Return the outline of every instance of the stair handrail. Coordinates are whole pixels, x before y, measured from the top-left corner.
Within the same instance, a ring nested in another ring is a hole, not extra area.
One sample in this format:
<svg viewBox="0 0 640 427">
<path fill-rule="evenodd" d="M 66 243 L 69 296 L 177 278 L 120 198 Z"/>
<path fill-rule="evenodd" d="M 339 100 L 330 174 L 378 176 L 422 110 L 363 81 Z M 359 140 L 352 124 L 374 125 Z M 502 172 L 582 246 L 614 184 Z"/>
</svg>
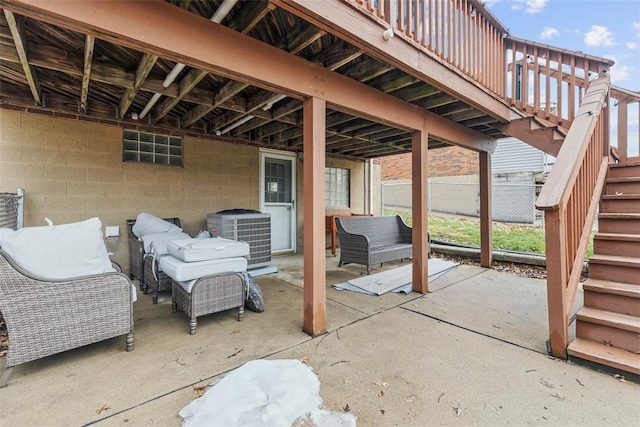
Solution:
<svg viewBox="0 0 640 427">
<path fill-rule="evenodd" d="M 605 180 L 609 158 L 609 109 L 607 105 L 610 88 L 609 73 L 601 73 L 589 86 L 550 173 L 536 202 L 536 207 L 544 211 L 547 270 L 547 281 L 549 328 L 551 351 L 554 355 L 566 358 L 566 350 L 569 343 L 568 325 L 581 274 L 582 268 Z"/>
</svg>

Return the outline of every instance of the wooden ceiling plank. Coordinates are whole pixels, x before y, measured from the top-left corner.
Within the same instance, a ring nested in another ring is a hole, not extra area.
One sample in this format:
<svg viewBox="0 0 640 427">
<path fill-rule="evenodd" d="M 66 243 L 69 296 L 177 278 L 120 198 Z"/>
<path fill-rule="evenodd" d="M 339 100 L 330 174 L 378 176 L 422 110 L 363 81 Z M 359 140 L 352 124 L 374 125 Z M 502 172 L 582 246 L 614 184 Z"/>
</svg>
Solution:
<svg viewBox="0 0 640 427">
<path fill-rule="evenodd" d="M 91 74 L 92 62 L 93 55 L 95 42 L 95 37 L 87 35 L 85 41 L 84 64 L 83 75 L 82 80 L 80 100 L 80 112 L 86 115 L 87 109 L 87 102 L 89 90 L 89 86 Z"/>
<path fill-rule="evenodd" d="M 37 0 L 2 0 L 3 7 L 12 11 L 130 48 L 145 51 L 223 77 L 246 82 L 254 86 L 280 93 L 302 97 L 316 96 L 321 93 L 331 109 L 362 117 L 369 120 L 408 130 L 420 130 L 426 125 L 430 133 L 440 138 L 477 151 L 493 152 L 496 144 L 495 139 L 464 127 L 421 108 L 319 66 L 295 55 L 290 54 L 261 41 L 244 35 L 165 2 L 157 1 L 150 8 L 146 2 L 44 2 Z M 385 58 L 397 66 L 406 67 L 395 58 Z M 349 7 L 341 2 L 332 1 L 332 7 Z M 438 71 L 434 70 L 432 78 L 438 80 Z M 370 32 L 374 26 L 369 23 L 365 31 Z M 315 7 L 325 2 L 308 2 Z M 344 19 L 332 12 L 332 19 Z M 276 5 L 284 4 L 281 0 L 273 0 Z M 453 77 L 449 71 L 443 78 Z M 370 45 L 378 45 L 376 41 L 370 41 Z M 356 40 L 352 44 L 363 46 Z M 320 21 L 318 27 L 326 28 Z M 173 28 L 170 33 L 165 30 L 169 27 Z M 342 30 L 335 30 L 340 35 Z"/>
<path fill-rule="evenodd" d="M 148 76 L 151 71 L 158 60 L 158 56 L 145 53 L 140 60 L 136 69 L 134 83 L 133 87 L 126 89 L 120 101 L 118 109 L 118 118 L 124 118 L 127 112 Z"/>
<path fill-rule="evenodd" d="M 234 81 L 226 82 L 215 95 L 211 105 L 199 105 L 190 110 L 181 117 L 181 126 L 184 128 L 188 128 L 207 114 L 220 106 L 225 102 L 241 92 L 249 86 L 248 84 Z M 218 130 L 213 128 L 210 130 Z"/>
<path fill-rule="evenodd" d="M 488 94 L 486 90 L 454 70 L 427 51 L 417 51 L 415 47 L 399 38 L 386 41 L 381 37 L 379 27 L 373 24 L 370 18 L 354 8 L 347 2 L 337 0 L 320 2 L 300 0 L 271 0 L 279 7 L 334 34 L 352 44 L 361 47 L 368 54 L 394 66 L 421 80 L 425 81 L 504 122 L 519 118 L 521 114 L 510 108 L 499 98 Z M 331 19 L 325 19 L 329 7 L 331 11 Z"/>
<path fill-rule="evenodd" d="M 200 105 L 185 113 L 181 119 L 181 127 L 186 128 L 191 126 L 197 121 L 229 99 L 236 95 L 250 85 L 243 84 L 233 81 L 229 81 L 221 88 L 215 96 L 211 105 L 207 106 Z M 246 13 L 238 13 L 239 20 L 233 20 L 228 24 L 230 28 L 245 34 L 255 27 L 265 15 L 276 7 L 269 2 L 264 2 L 261 7 L 255 7 L 255 4 L 250 4 L 250 7 Z M 219 128 L 212 128 L 209 123 L 208 129 L 216 130 Z"/>
<path fill-rule="evenodd" d="M 297 36 L 290 42 L 284 39 L 277 45 L 280 48 L 286 48 L 290 53 L 295 54 L 299 52 L 324 35 L 326 33 L 320 30 L 317 27 L 309 26 L 301 31 L 295 30 L 289 31 Z M 254 98 L 247 100 L 247 114 L 251 114 L 255 111 L 280 97 L 282 95 L 268 91 L 264 91 L 255 96 Z M 217 124 L 218 127 L 211 127 L 212 130 L 217 130 L 231 123 L 230 122 Z M 196 120 L 209 113 L 214 108 L 201 114 Z M 187 127 L 193 122 L 184 122 L 184 126 Z M 301 21 L 298 25 L 301 27 L 307 24 Z M 236 130 L 235 134 L 242 133 Z M 201 109 L 201 112 L 206 110 Z"/>
<path fill-rule="evenodd" d="M 12 36 L 16 50 L 23 68 L 24 72 L 26 78 L 36 105 L 41 106 L 43 103 L 42 94 L 35 67 L 29 64 L 28 57 L 26 34 L 25 34 L 21 19 L 12 12 L 5 9 L 4 14 Z"/>
</svg>

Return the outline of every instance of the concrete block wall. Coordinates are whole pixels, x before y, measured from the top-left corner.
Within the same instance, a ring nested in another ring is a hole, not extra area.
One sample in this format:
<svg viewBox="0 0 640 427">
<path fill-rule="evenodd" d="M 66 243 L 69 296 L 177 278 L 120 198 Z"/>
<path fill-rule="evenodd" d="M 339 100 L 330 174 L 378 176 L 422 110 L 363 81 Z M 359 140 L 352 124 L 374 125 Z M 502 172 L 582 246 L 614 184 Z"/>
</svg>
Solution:
<svg viewBox="0 0 640 427">
<path fill-rule="evenodd" d="M 183 139 L 183 167 L 122 162 L 122 126 L 65 118 L 0 108 L 0 192 L 15 192 L 19 187 L 25 190 L 25 226 L 45 225 L 44 218 L 49 218 L 55 223 L 75 222 L 96 216 L 100 218 L 104 226 L 120 226 L 119 245 L 114 257 L 124 268 L 128 270 L 128 256 L 126 220 L 137 216 L 141 210 L 163 217 L 180 217 L 184 230 L 192 235 L 206 228 L 206 214 L 237 207 L 259 209 L 259 153 L 257 147 L 233 144 L 187 136 Z"/>
<path fill-rule="evenodd" d="M 128 162 L 122 163 L 122 138 L 123 124 L 115 121 L 95 121 L 71 115 L 38 110 L 30 111 L 3 106 L 0 110 L 0 192 L 15 192 L 19 187 L 25 190 L 25 226 L 45 225 L 45 216 L 55 223 L 74 222 L 97 216 L 105 226 L 120 226 L 120 239 L 114 258 L 127 272 L 129 263 L 126 220 L 135 218 L 139 212 L 144 211 L 163 217 L 180 217 L 185 232 L 192 235 L 206 228 L 206 215 L 222 210 L 236 208 L 259 209 L 259 148 L 255 146 L 235 144 L 186 135 L 183 140 L 183 167 Z M 326 165 L 351 169 L 351 209 L 355 212 L 365 212 L 367 196 L 365 163 L 339 159 L 328 158 Z M 298 159 L 297 176 L 298 250 L 302 250 L 303 232 L 302 162 Z M 139 130 L 161 133 L 172 133 L 139 124 Z M 379 169 L 373 168 L 378 174 L 376 179 L 379 184 Z"/>
</svg>

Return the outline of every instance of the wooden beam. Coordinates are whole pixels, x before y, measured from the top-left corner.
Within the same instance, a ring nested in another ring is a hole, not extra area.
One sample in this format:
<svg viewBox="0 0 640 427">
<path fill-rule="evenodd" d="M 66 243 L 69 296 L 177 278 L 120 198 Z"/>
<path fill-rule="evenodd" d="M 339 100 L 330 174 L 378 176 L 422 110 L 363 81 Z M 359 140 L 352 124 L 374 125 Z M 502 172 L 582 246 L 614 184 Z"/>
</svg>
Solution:
<svg viewBox="0 0 640 427">
<path fill-rule="evenodd" d="M 312 1 L 308 0 L 271 0 L 279 7 L 319 27 L 360 48 L 372 57 L 389 64 L 462 100 L 503 122 L 507 122 L 523 116 L 518 112 L 511 109 L 505 102 L 488 93 L 486 89 L 466 78 L 461 72 L 446 64 L 434 54 L 426 50 L 420 51 L 412 44 L 400 37 L 395 37 L 385 41 L 381 36 L 383 28 L 369 17 L 343 0 Z"/>
<path fill-rule="evenodd" d="M 491 180 L 492 176 L 491 165 L 491 155 L 482 151 L 479 155 L 479 176 L 480 198 L 480 264 L 484 267 L 490 268 L 492 263 L 492 213 L 491 209 L 492 205 L 491 201 L 492 197 L 492 185 Z"/>
<path fill-rule="evenodd" d="M 204 106 L 198 106 L 186 113 L 183 117 L 183 121 L 182 126 L 186 128 L 190 126 L 198 120 L 210 112 L 227 99 L 237 94 L 249 86 L 249 84 L 230 81 L 222 87 L 216 96 L 212 105 L 208 107 Z M 286 38 L 277 47 L 290 47 L 290 51 L 295 54 L 322 36 L 324 32 L 320 31 L 308 25 L 307 28 L 301 31 L 295 30 L 291 32 L 297 35 L 290 44 Z M 250 113 L 262 106 L 247 101 L 247 113 Z M 302 23 L 297 26 L 301 29 L 303 24 Z M 272 98 L 274 98 L 279 95 L 273 95 Z M 222 124 L 224 127 L 227 123 Z"/>
<path fill-rule="evenodd" d="M 181 128 L 187 128 L 194 124 L 198 120 L 236 95 L 243 91 L 249 84 L 233 81 L 229 81 L 221 87 L 217 92 L 214 97 L 212 104 L 208 105 L 199 105 L 190 110 L 182 116 L 181 123 Z"/>
<path fill-rule="evenodd" d="M 428 292 L 428 258 L 429 246 L 427 234 L 428 232 L 428 199 L 427 188 L 428 172 L 427 168 L 428 156 L 428 136 L 426 122 L 422 131 L 413 132 L 411 145 L 412 159 L 412 229 L 413 257 L 412 290 L 423 294 Z"/>
<path fill-rule="evenodd" d="M 86 115 L 87 109 L 87 102 L 89 87 L 91 73 L 93 53 L 94 49 L 95 39 L 93 36 L 86 35 L 85 40 L 84 65 L 84 68 L 81 89 L 80 104 L 80 112 Z"/>
<path fill-rule="evenodd" d="M 521 140 L 526 143 L 546 153 L 557 157 L 562 146 L 563 140 L 562 136 L 558 132 L 555 126 L 547 127 L 538 124 L 535 118 L 531 117 L 526 117 L 507 124 L 498 123 L 494 124 L 495 128 L 506 134 Z"/>
<path fill-rule="evenodd" d="M 304 311 L 303 330 L 313 336 L 326 333 L 326 268 L 325 203 L 324 196 L 320 197 L 315 196 L 325 194 L 324 170 L 325 166 L 325 138 L 326 102 L 318 98 L 309 98 L 304 101 L 303 114 L 304 141 L 303 146 L 304 159 L 303 168 L 304 194 L 303 192 L 304 208 Z"/>
<path fill-rule="evenodd" d="M 127 47 L 143 51 L 217 75 L 295 97 L 321 96 L 333 109 L 406 130 L 422 129 L 424 120 L 428 120 L 430 132 L 441 139 L 478 151 L 494 151 L 495 139 L 469 129 L 394 97 L 269 45 L 220 25 L 164 1 L 130 2 L 52 2 L 40 0 L 0 0 L 3 7 L 37 19 L 97 37 Z M 170 33 L 165 28 L 173 28 Z"/>
<path fill-rule="evenodd" d="M 14 42 L 15 48 L 17 52 L 27 81 L 36 105 L 41 106 L 43 103 L 42 95 L 40 86 L 35 68 L 29 64 L 26 35 L 20 18 L 15 16 L 14 13 L 5 9 L 4 14 Z"/>
<path fill-rule="evenodd" d="M 240 86 L 238 82 L 230 81 L 225 84 L 216 94 L 211 105 L 207 106 L 201 105 L 191 110 L 184 115 L 181 120 L 181 126 L 185 128 L 190 127 L 198 120 L 224 103 L 231 97 L 245 89 L 248 85 Z M 236 14 L 229 24 L 229 28 L 233 29 L 245 34 L 255 27 L 265 15 L 276 7 L 269 2 L 263 2 L 260 7 L 256 7 L 256 4 L 250 4 L 247 11 Z"/>
<path fill-rule="evenodd" d="M 119 104 L 118 111 L 118 118 L 124 118 L 128 110 L 143 84 L 156 63 L 158 59 L 158 56 L 144 53 L 136 69 L 133 87 L 126 89 Z"/>
</svg>

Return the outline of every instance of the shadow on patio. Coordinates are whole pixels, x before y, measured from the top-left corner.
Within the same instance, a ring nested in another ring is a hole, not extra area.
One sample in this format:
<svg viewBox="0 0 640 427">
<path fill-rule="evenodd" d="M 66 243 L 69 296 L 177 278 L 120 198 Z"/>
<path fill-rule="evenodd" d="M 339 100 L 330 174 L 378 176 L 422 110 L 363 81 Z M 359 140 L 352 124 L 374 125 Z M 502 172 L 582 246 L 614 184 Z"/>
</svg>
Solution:
<svg viewBox="0 0 640 427">
<path fill-rule="evenodd" d="M 152 304 L 150 295 L 139 295 L 134 307 L 136 345 L 134 353 L 124 352 L 124 337 L 113 339 L 16 367 L 8 387 L 0 390 L 0 423 L 4 425 L 75 425 L 96 422 L 109 425 L 178 425 L 178 412 L 196 396 L 196 388 L 208 384 L 212 379 L 253 359 L 305 359 L 319 376 L 324 404 L 330 410 L 350 409 L 358 418 L 358 425 L 393 425 L 545 423 L 578 425 L 628 425 L 640 415 L 638 384 L 546 357 L 547 322 L 545 282 L 463 264 L 430 284 L 431 294 L 389 294 L 377 297 L 327 288 L 328 334 L 313 339 L 301 331 L 302 307 L 302 256 L 281 256 L 273 259 L 280 273 L 257 278 L 265 298 L 265 313 L 245 312 L 244 322 L 237 322 L 235 309 L 199 318 L 196 336 L 189 335 L 189 319 L 182 313 L 172 314 L 170 294 L 161 294 L 158 306 Z M 365 268 L 353 264 L 337 269 L 337 259 L 327 253 L 327 286 L 358 276 Z M 574 411 L 578 405 L 590 411 Z M 385 269 L 399 265 L 391 262 Z"/>
</svg>

